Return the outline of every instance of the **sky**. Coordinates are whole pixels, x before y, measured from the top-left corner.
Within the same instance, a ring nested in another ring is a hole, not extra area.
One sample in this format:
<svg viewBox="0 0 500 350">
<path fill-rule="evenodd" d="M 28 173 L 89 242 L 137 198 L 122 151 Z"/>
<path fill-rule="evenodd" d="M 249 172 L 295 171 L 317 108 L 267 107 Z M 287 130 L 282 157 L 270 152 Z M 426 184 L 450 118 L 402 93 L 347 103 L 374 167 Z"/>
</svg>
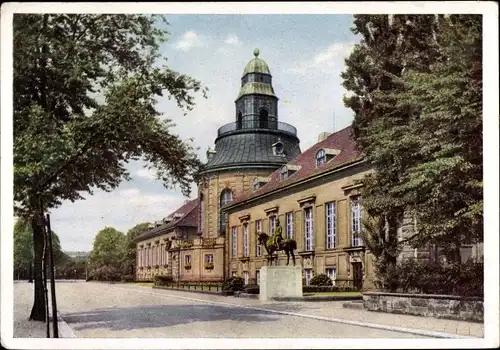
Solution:
<svg viewBox="0 0 500 350">
<path fill-rule="evenodd" d="M 353 25 L 352 15 L 177 15 L 166 15 L 169 25 L 165 27 L 170 33 L 168 42 L 162 45 L 161 53 L 168 58 L 168 67 L 174 70 L 192 76 L 209 89 L 208 98 L 204 99 L 201 94 L 196 95 L 196 107 L 186 115 L 166 96 L 158 101 L 158 108 L 162 113 L 162 118 L 171 119 L 176 125 L 171 131 L 184 139 L 193 137 L 201 160 L 206 162 L 206 151 L 208 147 L 213 147 L 218 128 L 227 123 L 234 122 L 235 110 L 234 101 L 239 92 L 240 80 L 245 66 L 252 58 L 255 47 L 260 50 L 260 58 L 268 63 L 273 79 L 273 87 L 280 100 L 278 104 L 278 120 L 297 127 L 301 150 L 304 151 L 313 145 L 321 132 L 331 132 L 344 128 L 352 122 L 353 112 L 343 105 L 342 98 L 346 92 L 341 85 L 340 73 L 344 70 L 344 60 L 359 40 L 350 30 Z M 59 235 L 62 249 L 68 251 L 90 251 L 97 232 L 106 227 L 113 227 L 125 233 L 136 224 L 161 220 L 182 205 L 188 198 L 184 197 L 179 190 L 164 188 L 162 183 L 154 178 L 155 172 L 144 169 L 141 161 L 127 165 L 133 180 L 123 183 L 112 192 L 95 191 L 93 195 L 83 194 L 86 199 L 72 203 L 68 201 L 50 212 L 52 229 Z M 194 183 L 190 198 L 196 198 L 197 189 Z"/>
</svg>

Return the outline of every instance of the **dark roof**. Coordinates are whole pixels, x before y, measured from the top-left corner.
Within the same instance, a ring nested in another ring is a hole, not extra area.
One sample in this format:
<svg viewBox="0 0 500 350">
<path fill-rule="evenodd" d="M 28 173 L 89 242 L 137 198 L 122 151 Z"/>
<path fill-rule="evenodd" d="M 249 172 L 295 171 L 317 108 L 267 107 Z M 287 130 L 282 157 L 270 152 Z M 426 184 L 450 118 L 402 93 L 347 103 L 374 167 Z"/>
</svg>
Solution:
<svg viewBox="0 0 500 350">
<path fill-rule="evenodd" d="M 154 237 L 163 234 L 167 231 L 176 227 L 197 227 L 198 223 L 199 209 L 199 198 L 187 202 L 182 206 L 175 211 L 171 213 L 168 217 L 173 217 L 177 214 L 183 214 L 178 219 L 174 219 L 168 223 L 164 223 L 158 227 L 151 229 L 147 230 L 135 238 L 135 242 Z"/>
<path fill-rule="evenodd" d="M 280 180 L 280 172 L 281 168 L 276 170 L 270 175 L 271 180 L 259 189 L 255 191 L 250 190 L 237 196 L 233 202 L 226 206 L 231 208 L 235 205 L 248 200 L 254 197 L 261 196 L 274 190 L 288 186 L 312 176 L 322 173 L 344 164 L 360 158 L 360 152 L 355 141 L 351 138 L 352 128 L 350 126 L 332 134 L 322 141 L 317 143 L 294 159 L 286 165 L 297 165 L 301 168 L 284 180 Z M 339 149 L 341 152 L 328 162 L 322 166 L 316 168 L 316 154 L 321 148 L 330 149 Z"/>
<path fill-rule="evenodd" d="M 287 133 L 281 133 L 278 131 L 269 132 L 257 131 L 245 132 L 238 132 L 218 138 L 215 145 L 215 153 L 205 166 L 205 171 L 216 170 L 221 168 L 236 167 L 268 166 L 274 168 L 290 161 L 300 154 L 299 142 L 298 138 Z M 278 139 L 282 140 L 284 153 L 282 156 L 273 154 L 272 145 L 278 141 Z"/>
</svg>

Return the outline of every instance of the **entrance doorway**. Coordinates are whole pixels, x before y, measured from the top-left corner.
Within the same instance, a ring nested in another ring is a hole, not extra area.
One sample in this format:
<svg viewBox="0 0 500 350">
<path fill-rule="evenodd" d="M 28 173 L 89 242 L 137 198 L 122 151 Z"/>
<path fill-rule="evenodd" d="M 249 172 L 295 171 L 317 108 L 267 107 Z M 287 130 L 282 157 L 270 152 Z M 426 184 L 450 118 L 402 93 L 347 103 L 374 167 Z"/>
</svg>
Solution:
<svg viewBox="0 0 500 350">
<path fill-rule="evenodd" d="M 361 290 L 362 288 L 363 283 L 362 264 L 361 262 L 354 262 L 352 263 L 353 277 L 353 285 L 356 290 Z"/>
</svg>

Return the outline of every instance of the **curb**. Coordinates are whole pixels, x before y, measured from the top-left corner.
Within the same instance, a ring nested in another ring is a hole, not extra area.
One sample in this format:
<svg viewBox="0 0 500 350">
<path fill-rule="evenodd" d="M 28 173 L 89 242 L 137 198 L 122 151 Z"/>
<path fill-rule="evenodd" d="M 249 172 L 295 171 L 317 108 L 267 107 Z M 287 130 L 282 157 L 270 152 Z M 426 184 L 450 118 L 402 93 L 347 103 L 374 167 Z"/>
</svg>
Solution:
<svg viewBox="0 0 500 350">
<path fill-rule="evenodd" d="M 69 326 L 64 320 L 58 311 L 57 315 L 58 323 L 59 337 L 62 338 L 77 338 L 76 334 L 73 331 Z"/>
<path fill-rule="evenodd" d="M 306 296 L 302 297 L 276 297 L 272 298 L 272 300 L 281 301 L 289 301 L 310 302 L 331 301 L 335 301 L 358 300 L 362 300 L 362 296 Z"/>
<path fill-rule="evenodd" d="M 175 291 L 186 292 L 195 293 L 208 294 L 225 296 L 222 291 L 210 291 L 196 290 L 192 290 L 180 288 L 172 288 L 160 286 L 152 286 L 153 289 L 159 289 Z"/>
</svg>

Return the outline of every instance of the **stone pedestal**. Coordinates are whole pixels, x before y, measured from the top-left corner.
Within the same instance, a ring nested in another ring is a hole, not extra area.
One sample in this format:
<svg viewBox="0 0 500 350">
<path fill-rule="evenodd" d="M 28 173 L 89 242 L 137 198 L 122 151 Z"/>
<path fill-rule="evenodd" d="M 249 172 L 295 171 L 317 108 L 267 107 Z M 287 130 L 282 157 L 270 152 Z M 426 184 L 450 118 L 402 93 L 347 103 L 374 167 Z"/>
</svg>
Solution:
<svg viewBox="0 0 500 350">
<path fill-rule="evenodd" d="M 276 297 L 302 297 L 302 279 L 301 266 L 263 266 L 260 270 L 260 287 L 259 300 L 269 300 Z"/>
</svg>

